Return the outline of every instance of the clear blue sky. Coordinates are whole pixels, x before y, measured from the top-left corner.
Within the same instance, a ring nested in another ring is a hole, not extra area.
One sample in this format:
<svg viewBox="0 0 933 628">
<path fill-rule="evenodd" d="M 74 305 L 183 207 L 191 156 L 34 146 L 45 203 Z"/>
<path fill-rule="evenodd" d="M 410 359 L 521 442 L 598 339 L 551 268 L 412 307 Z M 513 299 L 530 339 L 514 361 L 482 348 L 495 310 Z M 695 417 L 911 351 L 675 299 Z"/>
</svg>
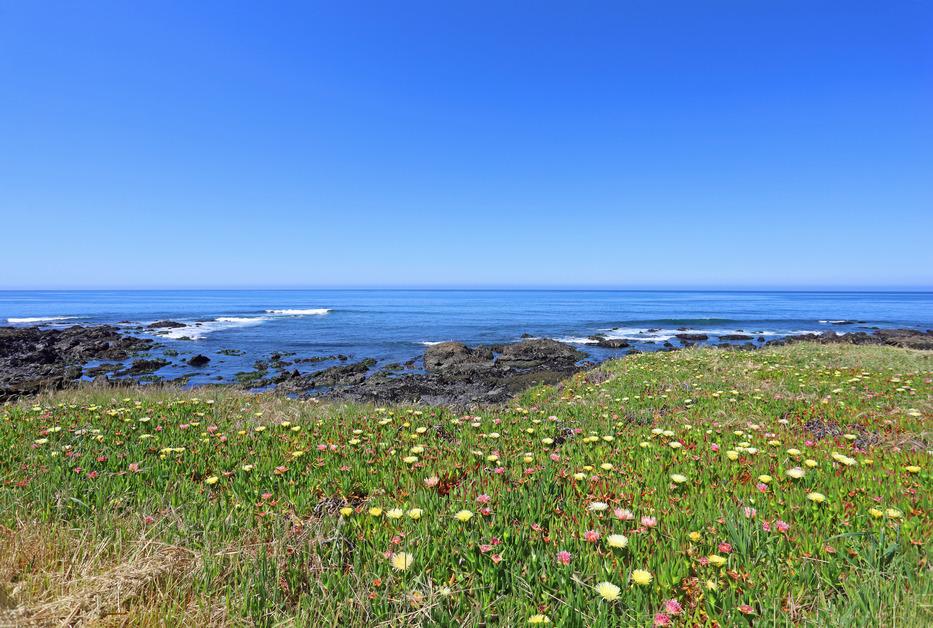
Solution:
<svg viewBox="0 0 933 628">
<path fill-rule="evenodd" d="M 932 287 L 933 262 L 933 2 L 917 1 L 549 2 L 224 2 L 0 0 L 0 288 L 112 287 L 543 286 L 660 287 Z"/>
</svg>

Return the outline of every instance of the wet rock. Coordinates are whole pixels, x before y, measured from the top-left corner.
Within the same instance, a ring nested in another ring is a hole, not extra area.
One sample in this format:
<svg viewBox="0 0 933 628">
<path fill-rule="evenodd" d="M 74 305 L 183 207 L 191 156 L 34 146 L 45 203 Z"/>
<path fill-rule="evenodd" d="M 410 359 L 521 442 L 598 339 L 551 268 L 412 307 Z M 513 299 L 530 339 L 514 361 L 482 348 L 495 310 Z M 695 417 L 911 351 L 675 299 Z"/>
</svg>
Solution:
<svg viewBox="0 0 933 628">
<path fill-rule="evenodd" d="M 190 366 L 198 368 L 205 366 L 210 363 L 211 359 L 203 354 L 198 354 L 188 359 L 186 363 Z"/>
<path fill-rule="evenodd" d="M 171 320 L 161 320 L 148 324 L 145 329 L 164 329 L 181 328 L 186 327 L 186 324 Z"/>
<path fill-rule="evenodd" d="M 697 333 L 681 333 L 674 336 L 680 340 L 692 342 L 708 340 L 709 336 L 707 334 Z"/>
<path fill-rule="evenodd" d="M 590 338 L 596 341 L 596 346 L 603 348 L 616 349 L 628 348 L 631 344 L 627 341 L 622 339 L 610 339 L 603 336 L 594 336 Z"/>
<path fill-rule="evenodd" d="M 169 361 L 162 359 L 142 359 L 133 361 L 130 367 L 116 373 L 116 375 L 121 377 L 151 374 L 160 369 L 170 364 Z"/>
<path fill-rule="evenodd" d="M 92 361 L 121 361 L 152 347 L 155 343 L 150 339 L 143 339 L 122 334 L 118 328 L 108 325 L 91 327 L 74 326 L 63 329 L 41 329 L 37 327 L 0 327 L 0 401 L 12 400 L 20 396 L 72 386 L 82 373 L 82 365 Z"/>
<path fill-rule="evenodd" d="M 720 341 L 738 341 L 751 340 L 752 336 L 744 334 L 738 333 L 732 334 L 724 334 L 719 336 Z"/>
</svg>

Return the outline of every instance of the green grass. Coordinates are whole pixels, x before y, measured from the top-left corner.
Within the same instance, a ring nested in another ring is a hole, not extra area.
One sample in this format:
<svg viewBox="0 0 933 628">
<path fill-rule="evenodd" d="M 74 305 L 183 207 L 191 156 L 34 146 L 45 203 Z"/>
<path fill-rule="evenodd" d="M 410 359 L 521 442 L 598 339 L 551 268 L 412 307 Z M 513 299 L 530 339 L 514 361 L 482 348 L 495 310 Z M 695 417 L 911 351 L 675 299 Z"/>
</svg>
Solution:
<svg viewBox="0 0 933 628">
<path fill-rule="evenodd" d="M 460 416 L 439 408 L 327 404 L 217 389 L 82 389 L 0 409 L 0 622 L 83 623 L 98 625 L 517 625 L 540 613 L 561 626 L 605 625 L 648 626 L 673 598 L 684 610 L 668 614 L 673 625 L 706 625 L 923 626 L 933 622 L 930 553 L 931 354 L 885 347 L 801 345 L 750 352 L 697 349 L 628 357 L 553 385 L 526 391 L 511 404 Z M 618 600 L 606 602 L 595 589 L 603 581 L 619 586 Z M 652 574 L 647 586 L 631 582 L 635 569 Z M 609 547 L 611 533 L 627 537 L 625 548 Z M 461 509 L 474 513 L 466 522 L 453 517 Z M 557 559 L 562 550 L 572 555 L 567 566 Z M 786 474 L 797 467 L 805 472 L 798 480 Z"/>
</svg>

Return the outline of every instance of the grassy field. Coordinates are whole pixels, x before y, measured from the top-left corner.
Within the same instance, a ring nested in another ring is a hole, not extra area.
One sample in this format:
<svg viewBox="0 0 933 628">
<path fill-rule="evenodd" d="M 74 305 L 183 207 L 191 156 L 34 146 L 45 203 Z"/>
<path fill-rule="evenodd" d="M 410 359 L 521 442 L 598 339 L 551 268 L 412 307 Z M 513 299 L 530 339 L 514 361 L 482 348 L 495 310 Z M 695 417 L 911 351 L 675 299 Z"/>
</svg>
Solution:
<svg viewBox="0 0 933 628">
<path fill-rule="evenodd" d="M 466 416 L 437 408 L 326 404 L 216 389 L 188 392 L 166 389 L 78 390 L 0 408 L 0 624 L 183 625 L 521 625 L 540 622 L 564 626 L 736 625 L 921 626 L 933 623 L 930 547 L 932 354 L 884 347 L 799 345 L 748 353 L 701 349 L 639 355 L 612 362 L 553 387 L 532 388 L 509 405 Z"/>
</svg>

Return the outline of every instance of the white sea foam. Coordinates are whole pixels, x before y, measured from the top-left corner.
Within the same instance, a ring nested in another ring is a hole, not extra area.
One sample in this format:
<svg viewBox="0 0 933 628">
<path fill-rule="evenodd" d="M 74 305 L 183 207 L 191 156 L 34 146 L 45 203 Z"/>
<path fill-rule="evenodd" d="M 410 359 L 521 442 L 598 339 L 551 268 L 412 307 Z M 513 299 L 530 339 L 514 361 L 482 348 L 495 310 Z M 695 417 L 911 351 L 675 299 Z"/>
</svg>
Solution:
<svg viewBox="0 0 933 628">
<path fill-rule="evenodd" d="M 575 337 L 571 336 L 569 337 L 563 337 L 553 338 L 557 341 L 569 344 L 596 344 L 598 341 L 594 339 L 586 337 Z"/>
<path fill-rule="evenodd" d="M 311 315 L 323 316 L 329 313 L 332 310 L 328 308 L 319 308 L 315 309 L 268 309 L 264 311 L 269 314 L 296 316 Z"/>
<path fill-rule="evenodd" d="M 6 319 L 8 323 L 16 324 L 51 322 L 63 320 L 67 320 L 79 318 L 75 316 L 46 316 L 42 317 L 10 317 Z"/>
<path fill-rule="evenodd" d="M 221 330 L 258 325 L 270 319 L 269 317 L 219 317 L 209 321 L 193 322 L 186 323 L 185 327 L 162 329 L 153 332 L 164 337 L 174 339 L 189 338 L 193 340 L 204 338 L 208 334 Z"/>
<path fill-rule="evenodd" d="M 418 344 L 420 344 L 424 346 L 433 346 L 437 345 L 442 344 L 449 341 L 443 340 L 445 341 L 422 341 Z"/>
</svg>

